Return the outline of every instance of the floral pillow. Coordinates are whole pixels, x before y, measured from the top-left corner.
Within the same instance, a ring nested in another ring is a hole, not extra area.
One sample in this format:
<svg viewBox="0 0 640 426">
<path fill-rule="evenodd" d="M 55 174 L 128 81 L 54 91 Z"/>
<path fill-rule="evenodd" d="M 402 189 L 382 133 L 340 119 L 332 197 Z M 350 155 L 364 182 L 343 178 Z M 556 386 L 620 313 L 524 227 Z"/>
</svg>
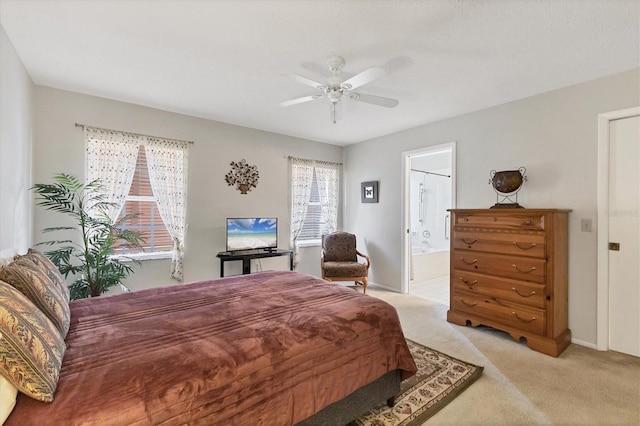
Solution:
<svg viewBox="0 0 640 426">
<path fill-rule="evenodd" d="M 56 328 L 52 323 L 29 299 L 16 289 L 7 283 L 0 280 L 0 375 L 4 377 L 23 393 L 35 399 L 45 402 L 51 402 L 56 389 L 63 357 L 66 349 L 65 342 Z"/>
<path fill-rule="evenodd" d="M 14 260 L 24 259 L 28 259 L 36 265 L 44 270 L 54 284 L 59 287 L 67 302 L 69 302 L 70 296 L 69 289 L 65 280 L 55 265 L 47 256 L 36 250 L 29 248 L 27 253 L 24 255 L 16 256 Z"/>
<path fill-rule="evenodd" d="M 11 285 L 21 292 L 47 316 L 59 331 L 63 339 L 67 334 L 70 322 L 70 311 L 68 303 L 58 286 L 54 285 L 44 270 L 40 268 L 25 258 L 19 258 L 8 266 L 0 267 L 0 279 Z"/>
</svg>

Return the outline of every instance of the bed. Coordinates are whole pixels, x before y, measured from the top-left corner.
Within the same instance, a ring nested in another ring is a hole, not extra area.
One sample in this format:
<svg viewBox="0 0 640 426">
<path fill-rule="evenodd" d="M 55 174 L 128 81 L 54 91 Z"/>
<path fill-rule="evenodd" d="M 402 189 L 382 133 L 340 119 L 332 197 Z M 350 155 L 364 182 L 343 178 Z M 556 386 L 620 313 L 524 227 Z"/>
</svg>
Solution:
<svg viewBox="0 0 640 426">
<path fill-rule="evenodd" d="M 344 424 L 399 392 L 399 382 L 415 374 L 416 366 L 408 349 L 395 309 L 385 302 L 309 275 L 281 271 L 252 274 L 157 288 L 111 296 L 69 302 L 70 318 L 65 350 L 53 402 L 42 402 L 21 394 L 5 425 L 52 424 L 142 425 L 147 424 Z"/>
</svg>

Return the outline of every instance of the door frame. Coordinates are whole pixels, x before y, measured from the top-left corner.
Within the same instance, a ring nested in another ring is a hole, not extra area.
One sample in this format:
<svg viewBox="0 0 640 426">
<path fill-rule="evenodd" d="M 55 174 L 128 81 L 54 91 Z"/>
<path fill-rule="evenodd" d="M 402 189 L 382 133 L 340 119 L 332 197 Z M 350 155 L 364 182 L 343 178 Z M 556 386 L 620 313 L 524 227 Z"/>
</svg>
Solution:
<svg viewBox="0 0 640 426">
<path fill-rule="evenodd" d="M 597 299 L 596 346 L 598 350 L 604 351 L 609 350 L 609 253 L 608 247 L 609 237 L 609 176 L 610 122 L 616 120 L 632 117 L 640 114 L 640 106 L 621 110 L 598 114 L 598 149 L 597 216 Z"/>
<path fill-rule="evenodd" d="M 401 210 L 402 218 L 401 222 L 402 226 L 401 231 L 402 238 L 401 249 L 401 294 L 408 294 L 409 290 L 410 267 L 411 241 L 409 233 L 411 222 L 409 203 L 410 197 L 411 157 L 419 156 L 427 154 L 433 154 L 444 151 L 451 151 L 451 208 L 455 208 L 456 204 L 456 141 L 401 152 L 402 154 L 402 167 Z"/>
</svg>

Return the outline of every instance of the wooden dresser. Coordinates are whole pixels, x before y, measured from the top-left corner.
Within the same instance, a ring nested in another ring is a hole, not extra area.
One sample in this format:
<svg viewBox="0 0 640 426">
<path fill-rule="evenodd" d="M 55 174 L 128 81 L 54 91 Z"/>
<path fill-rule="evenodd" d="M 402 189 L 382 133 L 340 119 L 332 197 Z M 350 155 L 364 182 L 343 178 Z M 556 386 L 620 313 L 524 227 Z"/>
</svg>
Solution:
<svg viewBox="0 0 640 426">
<path fill-rule="evenodd" d="M 484 325 L 508 332 L 516 341 L 524 338 L 531 349 L 556 357 L 570 344 L 571 336 L 568 326 L 568 210 L 546 209 L 452 209 L 451 217 L 450 308 L 447 314 L 447 321 L 461 325 Z"/>
</svg>

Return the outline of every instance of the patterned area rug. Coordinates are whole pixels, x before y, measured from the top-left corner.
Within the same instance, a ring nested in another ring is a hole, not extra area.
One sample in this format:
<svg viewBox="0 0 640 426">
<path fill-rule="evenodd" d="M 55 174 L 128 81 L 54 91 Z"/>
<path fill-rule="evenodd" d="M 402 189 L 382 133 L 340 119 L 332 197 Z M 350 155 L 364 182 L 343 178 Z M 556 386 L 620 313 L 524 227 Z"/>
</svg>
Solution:
<svg viewBox="0 0 640 426">
<path fill-rule="evenodd" d="M 418 373 L 413 377 L 402 382 L 400 395 L 396 399 L 395 407 L 391 408 L 384 404 L 372 410 L 351 424 L 363 426 L 418 426 L 454 399 L 481 376 L 483 368 L 457 359 L 419 344 L 407 339 L 408 344 L 418 368 Z"/>
</svg>

